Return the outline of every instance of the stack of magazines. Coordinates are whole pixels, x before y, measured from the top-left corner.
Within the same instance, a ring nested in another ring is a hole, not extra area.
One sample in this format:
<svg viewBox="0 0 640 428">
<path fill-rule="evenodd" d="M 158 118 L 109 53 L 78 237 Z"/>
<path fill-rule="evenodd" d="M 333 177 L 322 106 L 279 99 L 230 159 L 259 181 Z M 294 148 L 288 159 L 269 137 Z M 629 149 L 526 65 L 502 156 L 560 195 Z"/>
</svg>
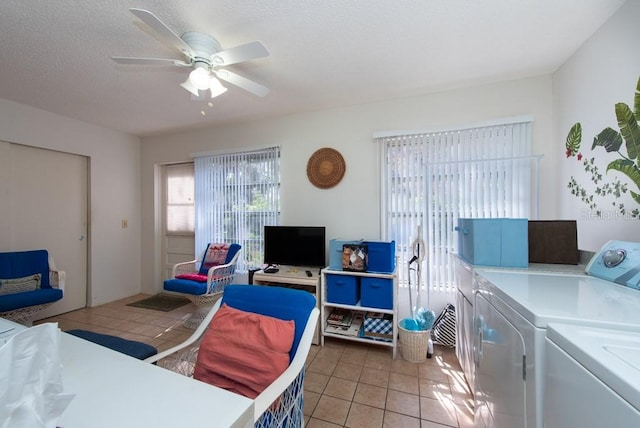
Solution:
<svg viewBox="0 0 640 428">
<path fill-rule="evenodd" d="M 333 308 L 326 320 L 325 332 L 330 333 L 356 337 L 361 334 L 364 318 L 364 313 L 359 311 L 354 311 L 342 308 Z"/>
</svg>

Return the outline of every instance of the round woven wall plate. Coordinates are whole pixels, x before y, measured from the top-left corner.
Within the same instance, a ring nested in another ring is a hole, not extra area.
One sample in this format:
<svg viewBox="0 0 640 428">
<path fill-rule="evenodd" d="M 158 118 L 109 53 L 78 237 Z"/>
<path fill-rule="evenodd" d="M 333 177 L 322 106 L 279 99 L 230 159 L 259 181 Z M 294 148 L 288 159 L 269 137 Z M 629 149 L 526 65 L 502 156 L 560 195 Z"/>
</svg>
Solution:
<svg viewBox="0 0 640 428">
<path fill-rule="evenodd" d="M 330 148 L 321 148 L 312 154 L 307 164 L 307 175 L 310 182 L 318 188 L 325 189 L 333 187 L 339 183 L 345 174 L 346 168 L 345 162 L 342 156 L 337 150 Z"/>
</svg>

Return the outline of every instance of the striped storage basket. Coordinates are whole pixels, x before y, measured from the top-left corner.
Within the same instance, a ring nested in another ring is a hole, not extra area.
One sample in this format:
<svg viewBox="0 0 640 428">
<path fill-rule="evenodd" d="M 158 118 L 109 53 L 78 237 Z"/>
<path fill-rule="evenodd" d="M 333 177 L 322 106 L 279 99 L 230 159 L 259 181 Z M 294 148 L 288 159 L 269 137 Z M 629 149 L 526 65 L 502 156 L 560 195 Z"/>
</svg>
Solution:
<svg viewBox="0 0 640 428">
<path fill-rule="evenodd" d="M 445 307 L 440 315 L 435 319 L 431 332 L 431 336 L 434 343 L 448 347 L 455 347 L 456 339 L 455 328 L 456 324 L 455 307 L 449 303 Z"/>
</svg>

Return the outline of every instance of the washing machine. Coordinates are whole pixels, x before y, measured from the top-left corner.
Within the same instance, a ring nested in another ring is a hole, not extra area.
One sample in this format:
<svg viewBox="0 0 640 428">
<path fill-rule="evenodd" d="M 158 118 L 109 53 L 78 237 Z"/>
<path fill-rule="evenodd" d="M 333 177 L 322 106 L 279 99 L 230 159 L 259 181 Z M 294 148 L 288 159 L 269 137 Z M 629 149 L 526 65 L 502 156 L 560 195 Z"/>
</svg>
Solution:
<svg viewBox="0 0 640 428">
<path fill-rule="evenodd" d="M 557 428 L 578 427 L 582 428 L 611 427 L 640 427 L 640 331 L 629 331 L 552 323 L 547 326 L 546 379 L 545 408 L 544 419 L 546 428 Z"/>
<path fill-rule="evenodd" d="M 475 268 L 474 273 L 474 313 L 475 413 L 476 426 L 506 428 L 530 427 L 540 428 L 544 426 L 544 399 L 546 376 L 546 334 L 549 323 L 560 323 L 596 327 L 605 327 L 625 331 L 640 331 L 640 291 L 631 286 L 640 272 L 631 276 L 631 272 L 640 265 L 640 244 L 616 241 L 608 243 L 592 258 L 585 274 L 550 272 L 536 272 L 529 270 L 510 271 L 491 268 Z M 610 266 L 605 273 L 601 272 L 603 264 L 594 260 L 606 261 L 608 265 L 615 263 L 616 272 L 608 276 Z M 630 284 L 621 285 L 621 277 Z M 599 277 L 588 275 L 595 271 Z M 613 247 L 617 254 L 610 252 Z"/>
</svg>

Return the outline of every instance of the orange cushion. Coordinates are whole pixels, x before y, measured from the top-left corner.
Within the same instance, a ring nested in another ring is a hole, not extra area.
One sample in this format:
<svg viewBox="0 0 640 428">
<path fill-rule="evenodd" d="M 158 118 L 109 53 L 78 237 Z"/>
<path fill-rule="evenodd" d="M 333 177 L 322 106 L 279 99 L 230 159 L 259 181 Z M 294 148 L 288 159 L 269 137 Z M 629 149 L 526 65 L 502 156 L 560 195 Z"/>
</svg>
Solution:
<svg viewBox="0 0 640 428">
<path fill-rule="evenodd" d="M 194 378 L 251 398 L 255 398 L 280 375 L 289 367 L 289 355 L 293 342 L 295 328 L 294 321 L 286 321 L 275 318 L 239 310 L 223 304 L 214 316 L 205 334 L 201 343 L 194 372 Z"/>
</svg>

